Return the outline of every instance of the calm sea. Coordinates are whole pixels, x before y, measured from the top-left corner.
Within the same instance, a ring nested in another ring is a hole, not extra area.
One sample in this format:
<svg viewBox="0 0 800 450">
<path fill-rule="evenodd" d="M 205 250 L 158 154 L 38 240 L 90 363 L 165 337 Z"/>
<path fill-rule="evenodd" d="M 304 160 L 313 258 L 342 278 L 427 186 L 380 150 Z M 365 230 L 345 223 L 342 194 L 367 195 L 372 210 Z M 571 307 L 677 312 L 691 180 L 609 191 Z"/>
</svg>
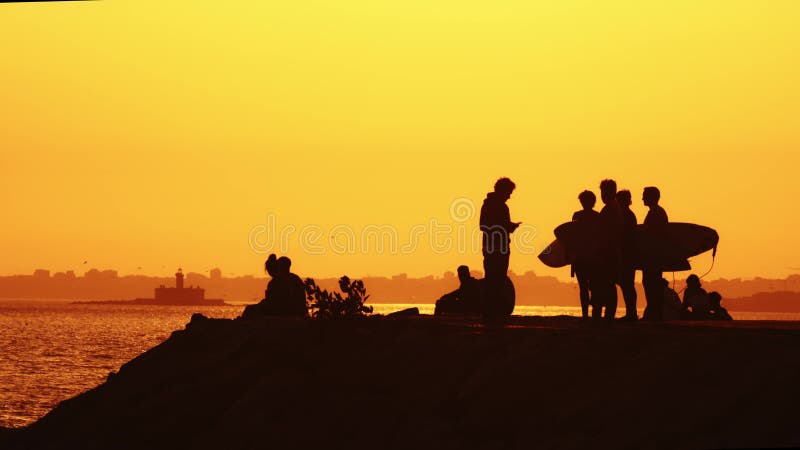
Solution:
<svg viewBox="0 0 800 450">
<path fill-rule="evenodd" d="M 182 329 L 196 311 L 209 317 L 232 318 L 240 314 L 244 306 L 212 307 L 160 307 L 124 305 L 80 305 L 65 301 L 41 300 L 0 300 L 0 426 L 17 427 L 31 423 L 45 414 L 60 402 L 104 382 L 109 372 L 118 370 L 121 365 L 163 341 L 175 330 Z M 547 316 L 558 315 L 580 316 L 580 307 L 567 307 L 517 306 L 514 314 Z M 755 320 L 800 320 L 800 314 L 754 313 L 732 313 L 736 319 Z M 375 313 L 386 313 L 416 306 L 423 313 L 432 314 L 433 304 L 375 304 Z"/>
</svg>

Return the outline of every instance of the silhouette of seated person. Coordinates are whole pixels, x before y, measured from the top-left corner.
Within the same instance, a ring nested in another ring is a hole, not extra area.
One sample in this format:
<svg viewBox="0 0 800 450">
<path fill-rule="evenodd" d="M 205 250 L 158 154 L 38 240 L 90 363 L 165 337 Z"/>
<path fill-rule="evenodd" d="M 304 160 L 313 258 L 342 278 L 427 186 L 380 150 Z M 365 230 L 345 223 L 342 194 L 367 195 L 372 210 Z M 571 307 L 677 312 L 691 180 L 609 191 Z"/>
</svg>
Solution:
<svg viewBox="0 0 800 450">
<path fill-rule="evenodd" d="M 709 301 L 707 292 L 702 288 L 699 277 L 693 273 L 686 279 L 686 288 L 684 292 L 683 301 L 684 310 L 688 312 L 687 318 L 694 320 L 705 320 L 709 319 Z"/>
<path fill-rule="evenodd" d="M 292 261 L 287 257 L 276 258 L 276 254 L 271 254 L 265 263 L 265 269 L 272 278 L 269 282 L 265 294 L 265 298 L 255 305 L 249 305 L 245 310 L 242 316 L 246 318 L 265 315 L 278 316 L 295 316 L 306 317 L 307 313 L 305 286 L 301 278 L 290 271 Z"/>
<path fill-rule="evenodd" d="M 715 291 L 708 294 L 709 307 L 709 311 L 708 313 L 711 320 L 731 321 L 734 319 L 732 317 L 725 308 L 721 306 L 722 295 Z"/>
<path fill-rule="evenodd" d="M 662 319 L 666 321 L 682 320 L 684 309 L 681 300 L 677 292 L 670 287 L 670 282 L 666 279 L 662 279 L 664 286 L 664 299 L 662 307 Z"/>
<path fill-rule="evenodd" d="M 436 303 L 434 315 L 448 314 L 479 314 L 483 312 L 481 301 L 480 280 L 471 276 L 468 266 L 463 265 L 458 267 L 457 271 L 460 284 L 459 288 L 442 296 Z"/>
</svg>

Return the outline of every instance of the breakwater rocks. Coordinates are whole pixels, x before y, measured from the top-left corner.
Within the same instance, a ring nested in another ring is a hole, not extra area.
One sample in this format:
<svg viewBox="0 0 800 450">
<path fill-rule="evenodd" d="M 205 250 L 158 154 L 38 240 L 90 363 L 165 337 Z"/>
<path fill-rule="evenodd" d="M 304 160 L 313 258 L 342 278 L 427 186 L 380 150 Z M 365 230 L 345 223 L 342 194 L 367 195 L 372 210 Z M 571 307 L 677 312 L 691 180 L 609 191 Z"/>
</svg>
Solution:
<svg viewBox="0 0 800 450">
<path fill-rule="evenodd" d="M 103 384 L 61 404 L 38 422 L 9 434 L 0 429 L 0 446 L 15 449 L 173 449 L 318 448 L 322 449 L 677 448 L 771 447 L 800 445 L 798 402 L 800 398 L 800 325 L 793 323 L 702 323 L 593 325 L 575 318 L 512 317 L 505 325 L 484 326 L 474 319 L 410 316 L 333 320 L 266 318 L 250 320 L 208 319 L 197 314 L 184 330 L 176 331 L 169 339 L 124 365 Z"/>
</svg>

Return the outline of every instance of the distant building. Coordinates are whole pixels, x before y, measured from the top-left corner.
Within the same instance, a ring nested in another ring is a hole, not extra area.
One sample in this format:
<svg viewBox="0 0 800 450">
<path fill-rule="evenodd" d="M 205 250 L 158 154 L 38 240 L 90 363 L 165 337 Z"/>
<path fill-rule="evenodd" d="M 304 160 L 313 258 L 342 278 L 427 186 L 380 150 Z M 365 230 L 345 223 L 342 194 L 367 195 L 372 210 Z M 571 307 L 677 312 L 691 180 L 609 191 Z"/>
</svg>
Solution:
<svg viewBox="0 0 800 450">
<path fill-rule="evenodd" d="M 86 278 L 98 280 L 96 279 L 114 279 L 118 278 L 118 272 L 115 270 L 106 270 L 100 271 L 93 268 L 86 272 L 83 276 Z"/>
<path fill-rule="evenodd" d="M 50 271 L 45 269 L 38 269 L 34 271 L 33 276 L 34 278 L 41 279 L 46 278 L 50 278 Z"/>
<path fill-rule="evenodd" d="M 155 289 L 155 301 L 158 303 L 191 303 L 202 302 L 204 299 L 204 289 L 197 287 L 184 288 L 184 275 L 181 268 L 175 273 L 176 283 L 176 287 L 173 288 L 162 285 Z"/>
<path fill-rule="evenodd" d="M 215 268 L 210 271 L 210 278 L 212 281 L 216 281 L 221 279 L 222 277 L 222 272 L 219 268 Z"/>
<path fill-rule="evenodd" d="M 187 287 L 184 286 L 184 275 L 181 268 L 175 274 L 175 287 L 167 287 L 163 284 L 155 289 L 154 299 L 136 299 L 137 303 L 161 305 L 225 305 L 221 299 L 205 299 L 205 290 L 199 287 L 195 287 L 191 286 Z"/>
</svg>

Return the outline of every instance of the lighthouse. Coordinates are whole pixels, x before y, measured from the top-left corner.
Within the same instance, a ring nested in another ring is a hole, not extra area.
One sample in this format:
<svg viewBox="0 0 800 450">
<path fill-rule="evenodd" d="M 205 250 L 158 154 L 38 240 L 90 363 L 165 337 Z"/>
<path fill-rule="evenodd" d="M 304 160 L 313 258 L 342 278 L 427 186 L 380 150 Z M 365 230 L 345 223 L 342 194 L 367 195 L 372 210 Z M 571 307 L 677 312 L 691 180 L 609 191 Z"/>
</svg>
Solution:
<svg viewBox="0 0 800 450">
<path fill-rule="evenodd" d="M 175 274 L 175 287 L 168 287 L 161 285 L 155 289 L 154 298 L 151 299 L 139 298 L 134 301 L 141 304 L 167 305 L 178 306 L 222 306 L 226 303 L 221 299 L 205 299 L 205 290 L 197 286 L 184 287 L 185 275 L 180 267 Z"/>
<path fill-rule="evenodd" d="M 184 288 L 184 276 L 180 267 L 176 273 L 175 272 L 176 282 L 176 288 L 180 290 Z"/>
</svg>

